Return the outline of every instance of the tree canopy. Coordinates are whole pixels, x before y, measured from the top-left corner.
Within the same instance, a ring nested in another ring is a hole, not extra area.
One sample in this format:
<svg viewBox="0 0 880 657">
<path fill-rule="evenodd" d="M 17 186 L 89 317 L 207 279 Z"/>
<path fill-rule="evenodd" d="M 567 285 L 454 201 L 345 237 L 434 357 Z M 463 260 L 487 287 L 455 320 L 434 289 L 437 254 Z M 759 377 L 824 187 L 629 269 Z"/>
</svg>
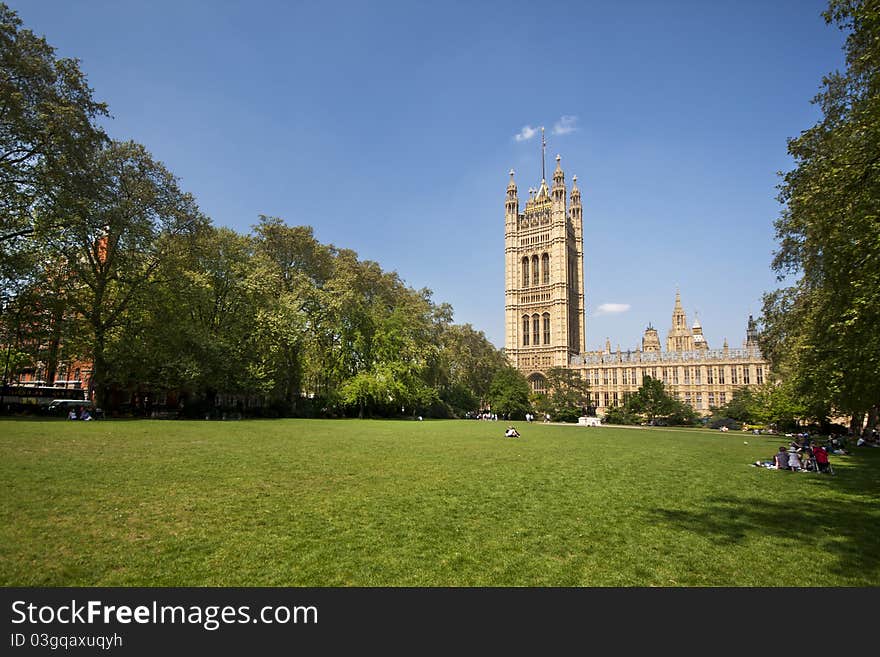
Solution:
<svg viewBox="0 0 880 657">
<path fill-rule="evenodd" d="M 846 71 L 828 74 L 815 101 L 823 113 L 818 123 L 787 144 L 796 167 L 782 177 L 779 200 L 785 206 L 775 225 L 779 245 L 772 266 L 787 286 L 764 296 L 762 348 L 779 376 L 805 401 L 806 415 L 818 419 L 831 412 L 860 418 L 880 402 L 880 259 L 880 27 L 880 7 L 875 1 L 832 0 L 824 17 L 846 32 Z"/>
<path fill-rule="evenodd" d="M 687 425 L 693 424 L 697 418 L 696 413 L 690 405 L 677 399 L 667 391 L 662 381 L 646 375 L 638 391 L 627 399 L 623 405 L 608 409 L 605 420 L 609 423 L 632 424 L 642 423 L 653 424 L 661 420 L 664 424 Z"/>
<path fill-rule="evenodd" d="M 64 203 L 74 190 L 89 186 L 93 153 L 106 141 L 106 136 L 95 120 L 107 114 L 106 104 L 96 101 L 77 60 L 55 57 L 55 50 L 42 38 L 25 28 L 15 12 L 0 2 L 0 147 L 0 214 L 2 221 L 0 232 L 0 273 L 6 284 L 26 272 L 30 263 L 27 257 L 33 244 L 29 238 L 37 229 L 54 230 L 65 221 Z"/>
<path fill-rule="evenodd" d="M 550 414 L 553 419 L 564 422 L 576 422 L 580 416 L 585 415 L 590 407 L 589 384 L 587 379 L 582 374 L 581 370 L 559 367 L 550 367 L 547 372 L 547 384 L 550 390 L 548 394 L 543 393 L 533 396 L 532 401 L 533 405 L 538 412 Z"/>
<path fill-rule="evenodd" d="M 492 411 L 502 417 L 513 419 L 522 419 L 530 409 L 529 396 L 529 385 L 527 380 L 519 371 L 512 367 L 507 366 L 498 370 L 492 380 L 488 394 L 488 398 Z"/>
<path fill-rule="evenodd" d="M 505 378 L 515 383 L 503 354 L 472 326 L 454 324 L 451 306 L 433 301 L 430 289 L 413 290 L 396 274 L 350 250 L 320 243 L 309 226 L 291 226 L 279 217 L 261 216 L 248 235 L 211 224 L 171 171 L 139 143 L 109 140 L 96 122 L 107 114 L 107 106 L 95 100 L 77 61 L 56 58 L 52 46 L 23 27 L 16 13 L 0 2 L 0 339 L 5 346 L 4 384 L 27 369 L 52 383 L 62 360 L 90 362 L 96 403 L 109 410 L 132 399 L 178 398 L 189 412 L 210 414 L 231 404 L 279 414 L 464 415 L 500 393 L 511 409 L 519 409 L 529 390 L 497 384 Z"/>
</svg>

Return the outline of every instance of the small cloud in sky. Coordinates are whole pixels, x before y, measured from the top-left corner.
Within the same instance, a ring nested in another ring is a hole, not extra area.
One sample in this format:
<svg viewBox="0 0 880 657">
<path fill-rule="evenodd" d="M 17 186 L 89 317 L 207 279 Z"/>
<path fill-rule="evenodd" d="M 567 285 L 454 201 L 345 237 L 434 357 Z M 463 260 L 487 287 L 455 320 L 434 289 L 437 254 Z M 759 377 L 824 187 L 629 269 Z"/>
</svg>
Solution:
<svg viewBox="0 0 880 657">
<path fill-rule="evenodd" d="M 616 303 L 605 303 L 598 306 L 595 315 L 617 314 L 625 312 L 629 310 L 631 306 L 630 304 Z"/>
<path fill-rule="evenodd" d="M 538 128 L 534 128 L 529 125 L 525 125 L 519 133 L 515 135 L 515 140 L 519 142 L 528 140 L 535 136 L 537 132 Z"/>
<path fill-rule="evenodd" d="M 563 115 L 554 125 L 552 129 L 552 135 L 564 135 L 572 132 L 576 130 L 577 116 Z"/>
</svg>

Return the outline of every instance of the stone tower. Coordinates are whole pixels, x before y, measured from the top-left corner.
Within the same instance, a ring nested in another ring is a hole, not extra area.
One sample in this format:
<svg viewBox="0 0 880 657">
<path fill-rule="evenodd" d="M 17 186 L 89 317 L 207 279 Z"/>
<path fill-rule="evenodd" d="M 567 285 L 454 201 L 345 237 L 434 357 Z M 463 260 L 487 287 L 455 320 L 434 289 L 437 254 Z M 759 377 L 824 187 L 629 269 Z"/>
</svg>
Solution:
<svg viewBox="0 0 880 657">
<path fill-rule="evenodd" d="M 510 362 L 528 377 L 534 391 L 546 391 L 546 370 L 551 367 L 568 367 L 571 355 L 579 355 L 585 351 L 585 329 L 583 263 L 583 224 L 581 198 L 574 176 L 567 208 L 566 189 L 560 156 L 557 155 L 552 188 L 542 179 L 538 189 L 530 189 L 524 210 L 520 212 L 514 173 L 511 169 L 505 205 L 505 350 Z"/>
<path fill-rule="evenodd" d="M 758 335 L 757 322 L 750 313 L 748 320 L 747 327 L 746 340 L 744 343 L 744 348 L 749 349 L 759 349 L 758 340 Z"/>
<path fill-rule="evenodd" d="M 642 342 L 642 350 L 646 352 L 658 353 L 661 351 L 661 347 L 658 332 L 650 323 L 645 330 Z"/>
<path fill-rule="evenodd" d="M 692 329 L 694 349 L 698 351 L 708 351 L 709 347 L 708 343 L 703 333 L 701 324 L 696 316 Z"/>
<path fill-rule="evenodd" d="M 666 348 L 668 352 L 688 352 L 694 350 L 694 338 L 687 324 L 687 318 L 682 306 L 679 292 L 677 290 L 675 298 L 675 303 L 672 316 L 672 326 L 667 336 L 667 346 Z"/>
</svg>

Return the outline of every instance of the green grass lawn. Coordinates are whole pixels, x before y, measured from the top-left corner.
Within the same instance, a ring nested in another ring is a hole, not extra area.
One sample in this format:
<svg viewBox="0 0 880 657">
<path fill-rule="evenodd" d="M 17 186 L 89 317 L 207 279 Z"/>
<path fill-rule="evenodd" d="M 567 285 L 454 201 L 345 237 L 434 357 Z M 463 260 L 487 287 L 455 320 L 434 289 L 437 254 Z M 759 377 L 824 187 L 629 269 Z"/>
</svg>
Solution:
<svg viewBox="0 0 880 657">
<path fill-rule="evenodd" d="M 444 421 L 271 420 L 230 422 L 126 421 L 77 422 L 0 419 L 0 585 L 13 586 L 878 586 L 880 575 L 880 450 L 865 448 L 848 457 L 831 457 L 836 476 L 769 471 L 748 464 L 771 456 L 782 440 L 730 432 L 518 424 L 522 438 L 503 439 L 504 422 Z"/>
</svg>

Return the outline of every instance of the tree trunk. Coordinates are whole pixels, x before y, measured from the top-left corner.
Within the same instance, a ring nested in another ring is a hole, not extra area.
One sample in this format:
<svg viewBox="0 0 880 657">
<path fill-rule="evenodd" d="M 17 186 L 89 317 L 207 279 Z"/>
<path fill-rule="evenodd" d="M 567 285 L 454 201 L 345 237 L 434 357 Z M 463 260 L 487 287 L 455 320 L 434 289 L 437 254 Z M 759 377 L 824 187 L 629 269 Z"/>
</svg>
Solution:
<svg viewBox="0 0 880 657">
<path fill-rule="evenodd" d="M 53 310 L 50 325 L 50 339 L 47 357 L 47 368 L 46 379 L 47 385 L 53 385 L 57 374 L 60 348 L 61 344 L 62 332 L 63 308 L 58 303 Z"/>
<path fill-rule="evenodd" d="M 57 374 L 58 364 L 58 357 L 60 345 L 60 337 L 56 332 L 50 340 L 47 356 L 46 385 L 53 385 Z"/>
<path fill-rule="evenodd" d="M 205 391 L 207 410 L 206 420 L 207 419 L 214 416 L 216 405 L 217 391 L 211 388 L 209 388 Z"/>
<path fill-rule="evenodd" d="M 857 435 L 861 433 L 864 421 L 864 412 L 854 413 L 851 419 L 850 426 L 850 430 L 852 433 Z"/>
<path fill-rule="evenodd" d="M 96 329 L 95 334 L 95 341 L 93 349 L 93 365 L 90 386 L 92 390 L 96 407 L 107 410 L 107 394 L 105 349 L 105 337 L 103 329 Z"/>
<path fill-rule="evenodd" d="M 880 407 L 876 405 L 870 408 L 868 415 L 867 427 L 868 431 L 874 429 L 878 424 L 878 411 L 880 411 Z"/>
</svg>

